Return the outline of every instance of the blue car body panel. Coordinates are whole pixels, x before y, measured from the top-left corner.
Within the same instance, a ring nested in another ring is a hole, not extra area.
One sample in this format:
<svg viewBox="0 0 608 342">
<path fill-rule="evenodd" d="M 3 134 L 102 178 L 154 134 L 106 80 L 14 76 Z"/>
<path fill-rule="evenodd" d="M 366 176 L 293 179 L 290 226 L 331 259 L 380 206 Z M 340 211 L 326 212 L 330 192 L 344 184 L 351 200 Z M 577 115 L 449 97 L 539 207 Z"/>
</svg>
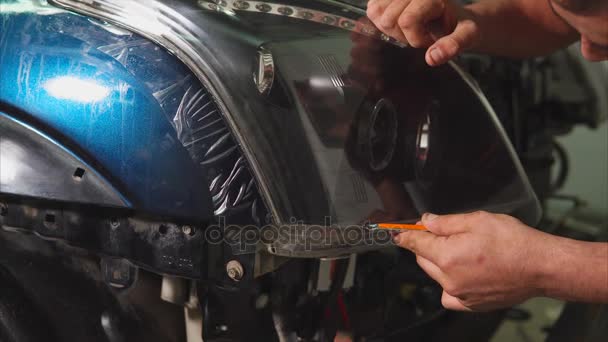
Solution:
<svg viewBox="0 0 608 342">
<path fill-rule="evenodd" d="M 178 139 L 177 134 L 158 98 L 164 95 L 157 91 L 181 85 L 191 79 L 189 72 L 176 58 L 147 40 L 130 33 L 91 19 L 48 7 L 46 12 L 17 8 L 13 10 L 4 8 L 0 20 L 0 81 L 0 103 L 7 114 L 50 135 L 89 164 L 110 181 L 124 198 L 127 206 L 152 214 L 173 216 L 186 219 L 208 220 L 213 214 L 205 170 L 194 162 Z"/>
</svg>

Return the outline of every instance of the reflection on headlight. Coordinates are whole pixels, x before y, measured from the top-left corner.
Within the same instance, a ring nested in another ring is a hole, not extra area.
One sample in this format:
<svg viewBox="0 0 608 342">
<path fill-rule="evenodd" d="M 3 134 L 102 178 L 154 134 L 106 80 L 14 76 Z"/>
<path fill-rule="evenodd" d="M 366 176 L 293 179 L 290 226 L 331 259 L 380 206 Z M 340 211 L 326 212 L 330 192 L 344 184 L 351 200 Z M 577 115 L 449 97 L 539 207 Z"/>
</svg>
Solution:
<svg viewBox="0 0 608 342">
<path fill-rule="evenodd" d="M 106 97 L 109 93 L 109 89 L 92 80 L 85 80 L 74 77 L 66 76 L 62 76 L 47 81 L 43 86 L 46 91 L 55 98 L 87 103 L 100 101 Z"/>
<path fill-rule="evenodd" d="M 0 185 L 10 184 L 16 180 L 18 174 L 22 171 L 21 169 L 22 163 L 19 163 L 18 160 L 23 157 L 23 152 L 20 147 L 15 144 L 11 141 L 4 138 L 0 140 Z"/>
</svg>

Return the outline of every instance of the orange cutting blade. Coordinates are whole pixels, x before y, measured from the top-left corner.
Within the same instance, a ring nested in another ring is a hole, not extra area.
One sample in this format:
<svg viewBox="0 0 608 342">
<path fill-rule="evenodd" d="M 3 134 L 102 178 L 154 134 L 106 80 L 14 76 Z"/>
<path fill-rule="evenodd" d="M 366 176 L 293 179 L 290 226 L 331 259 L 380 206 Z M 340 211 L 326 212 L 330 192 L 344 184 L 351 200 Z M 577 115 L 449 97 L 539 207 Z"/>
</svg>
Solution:
<svg viewBox="0 0 608 342">
<path fill-rule="evenodd" d="M 377 226 L 379 229 L 400 230 L 418 230 L 425 231 L 428 229 L 422 225 L 408 224 L 386 223 L 378 223 Z"/>
</svg>

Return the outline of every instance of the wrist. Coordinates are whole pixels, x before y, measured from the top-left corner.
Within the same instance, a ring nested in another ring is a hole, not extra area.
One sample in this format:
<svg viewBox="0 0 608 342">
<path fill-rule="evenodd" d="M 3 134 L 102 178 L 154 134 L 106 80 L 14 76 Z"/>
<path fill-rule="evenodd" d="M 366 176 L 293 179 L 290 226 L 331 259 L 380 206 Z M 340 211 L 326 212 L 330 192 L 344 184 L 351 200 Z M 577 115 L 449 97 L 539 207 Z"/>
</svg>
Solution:
<svg viewBox="0 0 608 342">
<path fill-rule="evenodd" d="M 585 262 L 580 258 L 585 256 L 584 249 L 582 242 L 554 235 L 539 231 L 534 231 L 537 235 L 537 239 L 531 239 L 530 247 L 535 251 L 531 254 L 530 271 L 532 278 L 531 283 L 535 292 L 534 295 L 538 296 L 564 299 L 564 294 L 572 293 L 572 287 L 581 270 L 580 262 Z"/>
<path fill-rule="evenodd" d="M 564 250 L 570 249 L 563 240 L 554 236 L 550 236 L 549 234 L 542 233 L 541 234 L 546 235 L 546 242 L 539 246 L 532 246 L 539 251 L 539 257 L 534 261 L 535 269 L 534 278 L 535 280 L 534 285 L 538 293 L 537 296 L 550 297 L 554 297 L 558 291 L 556 285 L 559 281 L 560 267 L 564 268 Z"/>
<path fill-rule="evenodd" d="M 561 261 L 561 254 L 559 246 L 560 242 L 555 236 L 539 231 L 534 231 L 536 239 L 529 239 L 528 249 L 530 250 L 525 255 L 526 260 L 523 261 L 526 266 L 525 273 L 527 277 L 525 280 L 529 285 L 530 297 L 551 297 L 552 287 L 556 280 L 555 275 Z"/>
<path fill-rule="evenodd" d="M 608 275 L 608 245 L 601 243 L 584 242 L 550 235 L 546 234 L 550 242 L 537 247 L 543 255 L 535 263 L 537 267 L 535 284 L 540 296 L 555 298 L 570 301 L 607 301 Z"/>
</svg>

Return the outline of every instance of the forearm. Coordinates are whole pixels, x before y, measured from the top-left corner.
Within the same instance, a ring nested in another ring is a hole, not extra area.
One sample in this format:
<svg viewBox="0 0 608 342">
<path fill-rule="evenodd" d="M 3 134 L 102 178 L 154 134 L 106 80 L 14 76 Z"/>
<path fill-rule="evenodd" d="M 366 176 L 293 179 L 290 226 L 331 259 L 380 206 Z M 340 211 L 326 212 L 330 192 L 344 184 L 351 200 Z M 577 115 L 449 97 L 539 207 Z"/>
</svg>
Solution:
<svg viewBox="0 0 608 342">
<path fill-rule="evenodd" d="M 464 8 L 477 22 L 481 36 L 479 40 L 471 50 L 478 52 L 507 57 L 522 58 L 545 55 L 570 44 L 578 38 L 577 32 L 555 14 L 551 8 L 548 0 L 481 0 Z"/>
<path fill-rule="evenodd" d="M 544 260 L 539 260 L 538 268 L 542 270 L 539 285 L 541 292 L 546 296 L 571 301 L 608 303 L 608 243 L 599 243 L 585 242 L 556 237 L 551 238 L 555 240 L 549 245 L 554 247 L 549 249 L 545 255 Z"/>
</svg>

